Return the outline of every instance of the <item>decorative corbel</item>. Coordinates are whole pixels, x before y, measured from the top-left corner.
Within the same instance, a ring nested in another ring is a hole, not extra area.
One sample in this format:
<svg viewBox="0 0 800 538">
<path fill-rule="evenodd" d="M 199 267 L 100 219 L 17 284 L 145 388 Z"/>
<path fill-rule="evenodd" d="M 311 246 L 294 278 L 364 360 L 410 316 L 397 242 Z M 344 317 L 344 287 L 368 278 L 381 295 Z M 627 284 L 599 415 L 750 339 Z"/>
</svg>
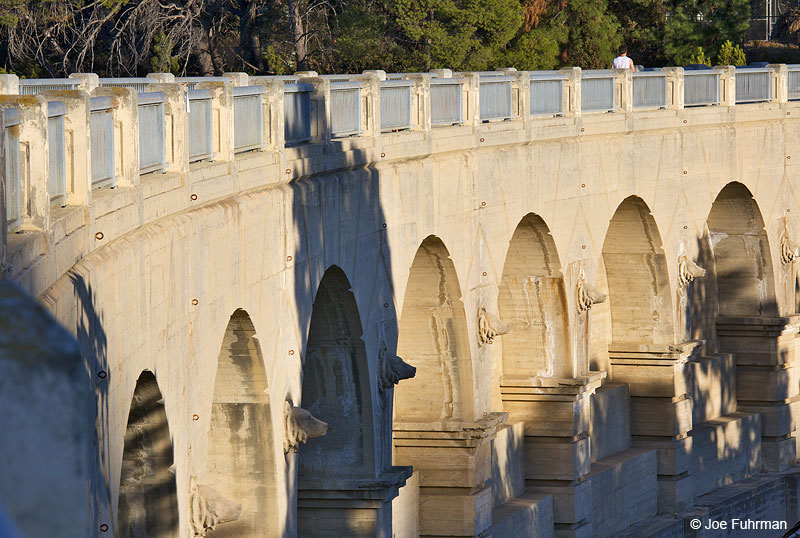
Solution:
<svg viewBox="0 0 800 538">
<path fill-rule="evenodd" d="M 706 274 L 706 270 L 698 265 L 686 255 L 682 255 L 679 259 L 678 266 L 678 278 L 680 287 L 684 288 L 697 278 L 703 278 Z"/>
<path fill-rule="evenodd" d="M 800 256 L 800 248 L 790 237 L 788 231 L 788 225 L 785 224 L 784 229 L 780 238 L 781 259 L 782 265 L 787 265 L 792 262 Z"/>
<path fill-rule="evenodd" d="M 577 299 L 577 308 L 579 313 L 587 312 L 595 304 L 604 303 L 607 299 L 607 295 L 598 290 L 587 281 L 582 267 L 579 273 L 576 289 Z"/>
<path fill-rule="evenodd" d="M 382 406 L 385 407 L 388 401 L 389 390 L 401 380 L 413 378 L 416 372 L 416 368 L 403 361 L 402 358 L 389 351 L 385 341 L 382 341 L 378 356 L 379 366 L 379 379 L 378 388 Z"/>
<path fill-rule="evenodd" d="M 510 325 L 486 310 L 482 305 L 478 312 L 478 324 L 480 345 L 488 344 L 492 344 L 495 337 L 506 334 L 510 331 Z"/>
<path fill-rule="evenodd" d="M 193 537 L 205 537 L 209 532 L 214 530 L 217 525 L 238 520 L 241 514 L 242 506 L 226 498 L 214 488 L 197 483 L 196 479 L 193 475 L 190 479 L 190 525 Z"/>
<path fill-rule="evenodd" d="M 284 445 L 284 454 L 288 454 L 292 450 L 297 451 L 300 443 L 304 443 L 310 438 L 319 437 L 325 435 L 328 427 L 327 423 L 321 421 L 312 416 L 307 410 L 293 406 L 291 400 L 286 400 L 284 407 L 285 430 Z"/>
</svg>

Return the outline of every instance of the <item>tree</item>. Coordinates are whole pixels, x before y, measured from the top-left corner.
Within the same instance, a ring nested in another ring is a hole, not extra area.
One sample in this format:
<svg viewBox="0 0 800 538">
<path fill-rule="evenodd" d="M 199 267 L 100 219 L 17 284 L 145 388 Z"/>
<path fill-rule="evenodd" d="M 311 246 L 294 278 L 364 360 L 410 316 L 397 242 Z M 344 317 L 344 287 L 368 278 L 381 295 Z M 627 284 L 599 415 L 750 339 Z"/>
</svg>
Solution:
<svg viewBox="0 0 800 538">
<path fill-rule="evenodd" d="M 669 15 L 665 27 L 665 53 L 667 60 L 676 65 L 687 64 L 699 45 L 712 56 L 718 55 L 722 43 L 728 40 L 735 44 L 742 43 L 749 25 L 750 15 L 750 0 L 729 0 L 725 2 L 714 0 L 674 0 L 669 10 Z"/>
<path fill-rule="evenodd" d="M 663 0 L 609 0 L 609 11 L 613 13 L 619 22 L 621 36 L 623 41 L 629 49 L 629 54 L 635 62 L 650 66 L 663 65 L 665 61 L 664 50 L 665 8 Z"/>
</svg>

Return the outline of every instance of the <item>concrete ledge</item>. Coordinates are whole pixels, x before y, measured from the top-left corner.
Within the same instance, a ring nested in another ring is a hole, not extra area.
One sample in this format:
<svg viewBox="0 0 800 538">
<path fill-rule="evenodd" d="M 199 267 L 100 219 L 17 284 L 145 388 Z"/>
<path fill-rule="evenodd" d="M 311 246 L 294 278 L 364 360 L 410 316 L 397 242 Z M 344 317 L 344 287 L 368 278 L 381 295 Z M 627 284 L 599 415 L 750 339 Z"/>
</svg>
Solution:
<svg viewBox="0 0 800 538">
<path fill-rule="evenodd" d="M 553 497 L 549 495 L 526 493 L 519 497 L 510 500 L 504 504 L 494 509 L 492 513 L 492 525 L 481 535 L 487 538 L 516 538 L 526 536 L 534 536 L 538 538 L 550 538 L 554 537 L 553 506 Z"/>
</svg>

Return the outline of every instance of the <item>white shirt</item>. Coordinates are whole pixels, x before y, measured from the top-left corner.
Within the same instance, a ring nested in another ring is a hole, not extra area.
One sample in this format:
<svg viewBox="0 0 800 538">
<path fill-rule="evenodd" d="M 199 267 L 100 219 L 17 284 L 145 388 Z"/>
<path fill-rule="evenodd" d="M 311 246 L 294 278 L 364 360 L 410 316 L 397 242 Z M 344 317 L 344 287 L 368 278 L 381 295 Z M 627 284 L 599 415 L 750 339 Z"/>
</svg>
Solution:
<svg viewBox="0 0 800 538">
<path fill-rule="evenodd" d="M 626 56 L 617 56 L 613 61 L 613 68 L 618 69 L 631 69 L 633 64 L 632 60 Z"/>
</svg>

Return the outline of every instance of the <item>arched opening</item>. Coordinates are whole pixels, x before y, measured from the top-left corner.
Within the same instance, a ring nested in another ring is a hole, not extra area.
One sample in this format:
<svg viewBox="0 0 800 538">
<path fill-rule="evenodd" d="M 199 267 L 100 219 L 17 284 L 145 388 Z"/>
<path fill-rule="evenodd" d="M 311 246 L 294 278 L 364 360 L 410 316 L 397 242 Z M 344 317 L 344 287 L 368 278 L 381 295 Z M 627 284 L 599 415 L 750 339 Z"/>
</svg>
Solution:
<svg viewBox="0 0 800 538">
<path fill-rule="evenodd" d="M 149 371 L 144 371 L 137 381 L 127 422 L 121 471 L 116 534 L 117 538 L 178 538 L 179 520 L 175 475 L 169 470 L 173 462 L 173 448 L 162 397 L 155 376 Z"/>
<path fill-rule="evenodd" d="M 207 470 L 202 482 L 218 490 L 226 498 L 243 506 L 238 520 L 222 524 L 213 531 L 216 538 L 238 538 L 272 536 L 279 534 L 279 521 L 276 500 L 278 496 L 275 461 L 267 377 L 259 342 L 252 322 L 246 311 L 239 309 L 231 316 L 223 338 L 215 378 L 208 446 Z"/>
<path fill-rule="evenodd" d="M 707 220 L 709 240 L 713 254 L 715 279 L 717 288 L 718 316 L 741 317 L 778 316 L 772 265 L 768 239 L 761 213 L 750 191 L 741 183 L 731 183 L 720 192 L 713 204 Z"/>
<path fill-rule="evenodd" d="M 565 292 L 559 259 L 553 239 L 547 226 L 540 217 L 530 214 L 522 220 L 513 234 L 506 257 L 499 292 L 498 304 L 500 317 L 510 325 L 511 331 L 502 339 L 503 357 L 503 375 L 525 377 L 537 376 L 566 378 L 573 376 Z"/>
<path fill-rule="evenodd" d="M 301 446 L 298 463 L 300 481 L 325 477 L 354 477 L 374 475 L 374 466 L 371 399 L 366 353 L 358 308 L 347 277 L 339 267 L 331 267 L 326 272 L 319 286 L 313 307 L 303 369 L 302 407 L 329 426 L 326 436 L 309 439 Z"/>
<path fill-rule="evenodd" d="M 395 418 L 405 421 L 474 420 L 472 389 L 472 371 L 466 319 L 457 275 L 448 251 L 440 239 L 432 236 L 426 239 L 418 249 L 411 268 L 399 326 L 398 355 L 417 369 L 416 376 L 395 389 Z"/>
<path fill-rule="evenodd" d="M 667 266 L 657 225 L 647 206 L 640 198 L 631 196 L 622 202 L 612 217 L 603 246 L 602 252 L 609 292 L 611 319 L 612 347 L 633 350 L 651 345 L 672 344 L 674 338 L 672 304 Z"/>
</svg>

